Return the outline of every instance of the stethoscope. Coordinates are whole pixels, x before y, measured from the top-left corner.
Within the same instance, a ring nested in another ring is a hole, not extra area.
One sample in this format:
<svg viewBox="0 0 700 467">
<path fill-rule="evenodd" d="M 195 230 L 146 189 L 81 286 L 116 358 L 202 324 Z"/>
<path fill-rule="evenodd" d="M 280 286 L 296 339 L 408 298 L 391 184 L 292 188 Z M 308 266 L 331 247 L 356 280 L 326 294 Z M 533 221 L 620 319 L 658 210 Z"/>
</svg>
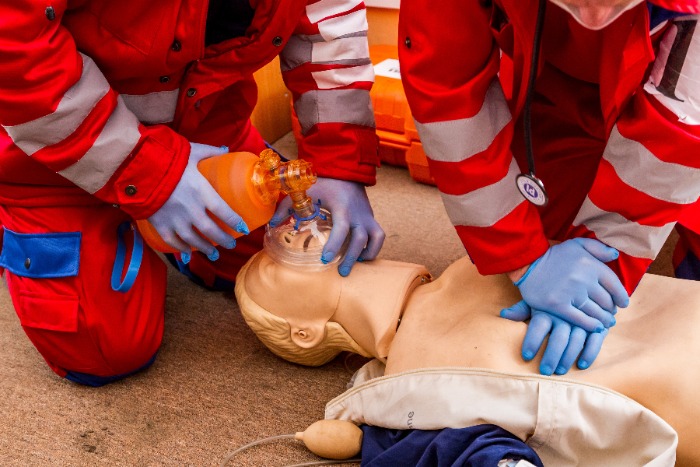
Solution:
<svg viewBox="0 0 700 467">
<path fill-rule="evenodd" d="M 541 39 L 546 7 L 546 0 L 539 0 L 538 12 L 536 22 L 531 61 L 525 102 L 523 110 L 523 116 L 525 148 L 528 164 L 528 169 L 529 173 L 521 173 L 516 178 L 517 188 L 525 199 L 537 206 L 545 206 L 548 202 L 549 198 L 545 190 L 543 182 L 535 176 L 535 163 L 532 145 L 531 106 L 533 97 L 539 57 Z"/>
</svg>

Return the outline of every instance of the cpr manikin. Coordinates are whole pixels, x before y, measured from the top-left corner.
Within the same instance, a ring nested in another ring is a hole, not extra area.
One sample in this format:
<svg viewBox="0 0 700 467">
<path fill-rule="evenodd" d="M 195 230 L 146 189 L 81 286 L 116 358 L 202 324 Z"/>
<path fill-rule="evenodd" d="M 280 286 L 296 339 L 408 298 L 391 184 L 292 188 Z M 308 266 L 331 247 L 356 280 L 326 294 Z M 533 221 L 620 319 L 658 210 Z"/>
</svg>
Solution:
<svg viewBox="0 0 700 467">
<path fill-rule="evenodd" d="M 677 454 L 677 465 L 700 465 L 699 429 L 700 407 L 696 396 L 700 370 L 694 359 L 700 352 L 700 283 L 647 275 L 635 293 L 630 308 L 618 313 L 618 324 L 612 329 L 594 366 L 584 371 L 573 370 L 565 376 L 540 376 L 536 361 L 524 362 L 518 346 L 528 326 L 500 318 L 499 311 L 519 298 L 517 289 L 503 276 L 481 276 L 467 258 L 457 261 L 433 282 L 423 266 L 382 260 L 357 264 L 350 277 L 340 278 L 332 268 L 299 268 L 274 260 L 265 250 L 250 260 L 239 276 L 235 291 L 243 316 L 264 344 L 282 358 L 306 365 L 322 365 L 343 350 L 375 358 L 356 374 L 351 389 L 326 405 L 326 418 L 404 430 L 410 413 L 410 428 L 425 430 L 493 423 L 518 436 L 536 451 L 546 465 L 673 465 Z"/>
</svg>

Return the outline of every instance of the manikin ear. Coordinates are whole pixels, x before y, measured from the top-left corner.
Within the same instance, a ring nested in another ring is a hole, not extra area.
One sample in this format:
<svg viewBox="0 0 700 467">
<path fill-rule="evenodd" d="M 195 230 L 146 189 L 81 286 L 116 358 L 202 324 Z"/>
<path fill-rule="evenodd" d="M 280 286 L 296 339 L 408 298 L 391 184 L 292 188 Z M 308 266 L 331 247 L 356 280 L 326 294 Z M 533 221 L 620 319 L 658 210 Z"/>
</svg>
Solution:
<svg viewBox="0 0 700 467">
<path fill-rule="evenodd" d="M 315 347 L 321 343 L 325 336 L 326 328 L 325 323 L 315 322 L 317 323 L 310 323 L 306 326 L 300 326 L 297 324 L 290 326 L 290 337 L 293 342 L 300 347 L 306 349 Z"/>
</svg>

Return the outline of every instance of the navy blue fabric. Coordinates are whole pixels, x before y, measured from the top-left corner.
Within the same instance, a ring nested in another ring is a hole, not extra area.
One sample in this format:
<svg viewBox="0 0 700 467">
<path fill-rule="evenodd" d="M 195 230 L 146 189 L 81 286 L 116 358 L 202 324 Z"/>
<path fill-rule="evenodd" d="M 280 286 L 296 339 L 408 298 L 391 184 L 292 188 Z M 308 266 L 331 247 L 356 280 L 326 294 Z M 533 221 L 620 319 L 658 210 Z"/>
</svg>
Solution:
<svg viewBox="0 0 700 467">
<path fill-rule="evenodd" d="M 659 7 L 647 2 L 649 12 L 650 22 L 650 30 L 652 30 L 657 26 L 665 21 L 681 16 L 687 15 L 687 14 L 676 12 Z"/>
<path fill-rule="evenodd" d="M 677 278 L 683 279 L 696 280 L 696 281 L 700 280 L 700 260 L 690 251 L 688 251 L 686 256 L 679 264 L 675 269 L 674 273 Z"/>
<path fill-rule="evenodd" d="M 141 367 L 131 372 L 119 375 L 109 376 L 98 376 L 85 373 L 67 371 L 65 378 L 75 383 L 87 386 L 96 387 L 100 387 L 105 385 L 125 378 L 136 373 L 144 370 L 151 366 L 157 357 L 157 352 L 148 362 Z"/>
<path fill-rule="evenodd" d="M 535 451 L 514 435 L 496 425 L 484 424 L 476 426 L 458 429 L 448 428 L 433 431 L 415 430 L 395 430 L 378 427 L 363 425 L 362 458 L 361 466 L 370 467 L 396 467 L 400 466 L 431 467 L 455 467 L 460 466 L 483 467 L 496 467 L 502 459 L 525 460 L 537 466 L 543 465 Z"/>
<path fill-rule="evenodd" d="M 5 228 L 4 231 L 2 251 L 0 255 L 0 265 L 18 276 L 34 278 L 45 278 L 72 277 L 77 275 L 79 271 L 81 232 L 23 234 L 17 233 Z"/>
<path fill-rule="evenodd" d="M 169 253 L 164 254 L 164 255 L 168 261 L 184 275 L 190 279 L 194 283 L 208 290 L 217 291 L 230 292 L 235 289 L 235 281 L 231 281 L 217 276 L 214 279 L 214 283 L 210 285 L 206 283 L 203 279 L 192 272 L 187 264 L 184 263 L 175 256 L 175 254 Z"/>
</svg>

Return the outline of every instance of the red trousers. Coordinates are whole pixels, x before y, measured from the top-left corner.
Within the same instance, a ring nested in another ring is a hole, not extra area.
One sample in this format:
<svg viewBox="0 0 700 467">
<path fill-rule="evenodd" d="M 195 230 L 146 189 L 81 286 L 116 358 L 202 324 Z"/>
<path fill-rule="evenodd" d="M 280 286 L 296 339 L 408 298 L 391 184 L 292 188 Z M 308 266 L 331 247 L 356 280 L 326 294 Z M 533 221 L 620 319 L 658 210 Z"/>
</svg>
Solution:
<svg viewBox="0 0 700 467">
<path fill-rule="evenodd" d="M 72 206 L 25 207 L 0 205 L 0 227 L 4 227 L 4 239 L 0 262 L 5 268 L 6 280 L 16 313 L 26 334 L 54 372 L 61 376 L 87 384 L 100 385 L 148 366 L 159 349 L 163 336 L 167 268 L 161 257 L 146 245 L 136 279 L 128 291 L 120 292 L 112 290 L 111 277 L 117 254 L 118 226 L 133 220 L 119 209 L 93 200 L 92 205 Z M 192 254 L 191 271 L 206 282 L 217 277 L 233 282 L 240 267 L 256 252 L 262 248 L 262 229 L 237 239 L 237 248 L 229 250 L 219 247 L 220 259 L 212 263 L 200 254 Z M 265 146 L 256 130 L 250 144 L 244 150 L 260 152 Z M 133 235 L 130 230 L 125 236 L 128 263 L 133 248 Z"/>
</svg>

